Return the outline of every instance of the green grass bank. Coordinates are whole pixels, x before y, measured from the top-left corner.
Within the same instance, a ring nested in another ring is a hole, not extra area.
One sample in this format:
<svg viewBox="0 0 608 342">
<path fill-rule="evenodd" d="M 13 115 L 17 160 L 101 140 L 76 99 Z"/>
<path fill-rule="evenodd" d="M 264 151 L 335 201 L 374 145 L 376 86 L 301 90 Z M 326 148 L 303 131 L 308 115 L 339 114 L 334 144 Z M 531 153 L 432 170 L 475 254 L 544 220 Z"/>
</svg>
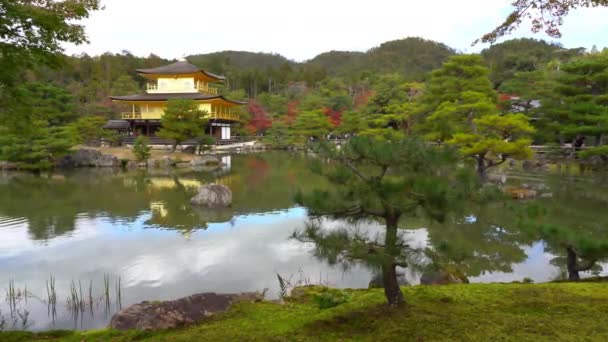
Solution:
<svg viewBox="0 0 608 342">
<path fill-rule="evenodd" d="M 307 295 L 289 301 L 283 305 L 268 302 L 235 304 L 227 313 L 215 316 L 204 323 L 177 330 L 158 332 L 148 332 L 101 330 L 81 332 L 61 331 L 39 333 L 19 332 L 0 333 L 0 341 L 240 341 L 527 341 L 608 341 L 608 283 L 589 283 L 506 284 L 478 284 L 439 286 L 415 286 L 402 288 L 408 304 L 398 308 L 390 308 L 384 305 L 385 299 L 381 289 L 367 290 L 347 290 L 348 301 L 334 308 L 319 309 L 318 303 L 311 299 L 313 292 L 319 288 L 307 289 Z"/>
</svg>

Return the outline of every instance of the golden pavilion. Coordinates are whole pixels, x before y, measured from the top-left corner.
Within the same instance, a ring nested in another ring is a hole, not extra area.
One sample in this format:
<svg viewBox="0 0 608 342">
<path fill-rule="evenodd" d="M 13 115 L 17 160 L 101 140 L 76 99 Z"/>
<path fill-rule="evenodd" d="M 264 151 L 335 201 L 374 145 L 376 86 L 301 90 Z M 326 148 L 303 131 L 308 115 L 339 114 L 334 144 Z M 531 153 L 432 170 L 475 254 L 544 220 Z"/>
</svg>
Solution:
<svg viewBox="0 0 608 342">
<path fill-rule="evenodd" d="M 207 133 L 213 136 L 218 140 L 231 140 L 231 127 L 241 119 L 235 108 L 247 104 L 245 102 L 230 100 L 219 94 L 217 89 L 212 84 L 224 83 L 225 77 L 201 69 L 190 63 L 185 58 L 174 63 L 150 69 L 137 69 L 137 73 L 148 80 L 146 92 L 142 94 L 110 97 L 111 101 L 130 105 L 131 111 L 122 113 L 122 120 L 113 120 L 115 127 L 120 126 L 130 134 L 136 133 L 154 137 L 161 125 L 161 119 L 168 101 L 172 99 L 191 99 L 198 103 L 200 109 L 208 113 L 209 121 L 207 129 Z"/>
</svg>

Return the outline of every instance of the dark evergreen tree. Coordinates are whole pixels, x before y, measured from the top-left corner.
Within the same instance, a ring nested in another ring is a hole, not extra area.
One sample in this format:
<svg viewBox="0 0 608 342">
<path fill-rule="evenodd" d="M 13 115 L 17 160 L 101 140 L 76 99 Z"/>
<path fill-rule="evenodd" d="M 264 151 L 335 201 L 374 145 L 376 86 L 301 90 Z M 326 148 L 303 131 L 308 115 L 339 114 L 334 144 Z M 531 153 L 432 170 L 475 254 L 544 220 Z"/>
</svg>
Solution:
<svg viewBox="0 0 608 342">
<path fill-rule="evenodd" d="M 172 151 L 175 151 L 178 145 L 185 140 L 192 138 L 198 138 L 204 136 L 204 128 L 207 123 L 206 113 L 199 109 L 198 105 L 194 100 L 179 99 L 169 100 L 161 121 L 162 128 L 156 134 L 160 137 L 174 141 Z"/>
<path fill-rule="evenodd" d="M 387 300 L 390 305 L 398 305 L 404 301 L 397 279 L 397 267 L 406 267 L 413 251 L 399 233 L 401 219 L 423 212 L 433 219 L 441 221 L 456 202 L 466 193 L 471 191 L 470 180 L 465 171 L 455 167 L 455 159 L 449 150 L 436 147 L 430 147 L 422 142 L 410 139 L 391 142 L 362 137 L 354 137 L 342 149 L 336 149 L 332 144 L 323 144 L 316 148 L 321 157 L 333 161 L 324 164 L 320 158 L 315 161 L 311 169 L 324 176 L 331 182 L 331 186 L 322 190 L 316 189 L 310 192 L 300 192 L 296 198 L 298 203 L 307 207 L 311 218 L 326 217 L 345 220 L 351 223 L 363 220 L 377 220 L 385 224 L 383 239 L 345 229 L 327 231 L 314 224 L 309 225 L 302 231 L 294 232 L 294 238 L 301 241 L 314 243 L 316 256 L 325 258 L 331 263 L 347 263 L 363 262 L 382 272 L 383 283 Z"/>
</svg>

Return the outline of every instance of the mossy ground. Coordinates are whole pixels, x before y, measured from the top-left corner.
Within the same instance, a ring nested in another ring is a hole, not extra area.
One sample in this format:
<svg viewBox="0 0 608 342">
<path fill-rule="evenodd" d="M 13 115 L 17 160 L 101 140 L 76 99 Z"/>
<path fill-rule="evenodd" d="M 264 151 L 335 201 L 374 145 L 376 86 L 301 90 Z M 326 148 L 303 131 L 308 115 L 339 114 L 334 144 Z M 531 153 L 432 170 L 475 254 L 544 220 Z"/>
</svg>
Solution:
<svg viewBox="0 0 608 342">
<path fill-rule="evenodd" d="M 333 308 L 320 310 L 312 301 L 304 299 L 289 302 L 283 305 L 265 302 L 261 303 L 242 303 L 234 306 L 226 313 L 215 317 L 204 323 L 179 330 L 151 333 L 104 330 L 81 332 L 50 332 L 35 334 L 24 332 L 15 332 L 0 334 L 0 341 L 235 341 L 463 341 L 608 341 L 608 286 L 604 283 L 551 283 L 547 284 L 479 284 L 440 286 L 418 286 L 402 288 L 408 305 L 397 308 L 386 307 L 382 290 L 349 290 L 349 302 Z"/>
</svg>

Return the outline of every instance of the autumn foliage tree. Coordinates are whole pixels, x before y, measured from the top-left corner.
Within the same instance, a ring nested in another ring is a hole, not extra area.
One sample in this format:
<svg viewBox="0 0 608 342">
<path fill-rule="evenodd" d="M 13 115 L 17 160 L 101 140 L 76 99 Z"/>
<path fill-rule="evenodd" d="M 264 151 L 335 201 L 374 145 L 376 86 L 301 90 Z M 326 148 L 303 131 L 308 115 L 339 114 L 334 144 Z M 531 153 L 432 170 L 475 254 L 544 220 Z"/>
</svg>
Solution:
<svg viewBox="0 0 608 342">
<path fill-rule="evenodd" d="M 267 111 L 261 104 L 253 100 L 248 103 L 247 109 L 250 115 L 250 119 L 246 126 L 246 128 L 250 134 L 256 135 L 262 133 L 272 126 L 272 121 Z"/>
</svg>

